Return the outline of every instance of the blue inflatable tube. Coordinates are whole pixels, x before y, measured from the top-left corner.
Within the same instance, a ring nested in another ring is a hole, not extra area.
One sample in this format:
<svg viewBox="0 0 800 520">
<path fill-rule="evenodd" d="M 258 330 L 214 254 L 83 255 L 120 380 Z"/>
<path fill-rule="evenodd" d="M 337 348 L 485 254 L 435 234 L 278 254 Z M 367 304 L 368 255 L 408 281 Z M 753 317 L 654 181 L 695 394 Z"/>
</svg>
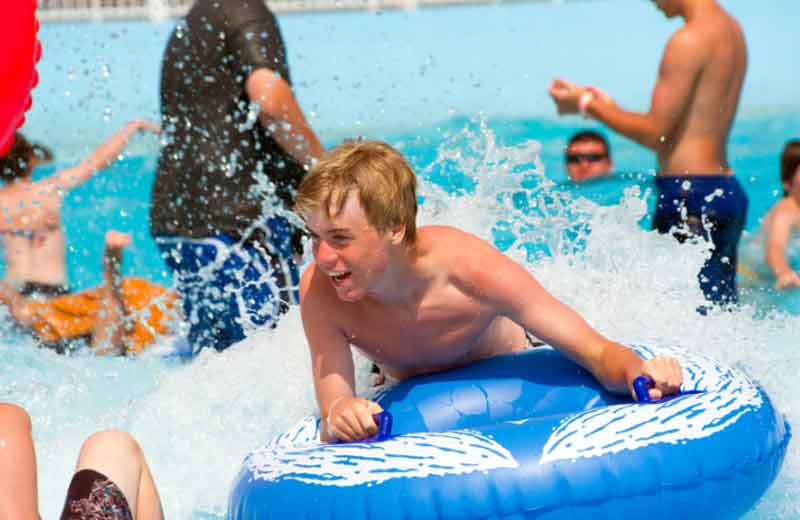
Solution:
<svg viewBox="0 0 800 520">
<path fill-rule="evenodd" d="M 670 349 L 633 346 L 643 358 L 665 353 L 680 358 L 684 368 L 684 390 L 690 392 L 659 403 L 641 404 L 605 392 L 593 377 L 549 348 L 490 359 L 462 369 L 411 379 L 379 393 L 376 398 L 394 417 L 394 436 L 379 443 L 321 444 L 317 441 L 319 420 L 313 416 L 247 456 L 230 494 L 228 515 L 232 520 L 279 519 L 524 519 L 637 518 L 683 520 L 690 518 L 737 518 L 752 507 L 777 476 L 790 438 L 790 428 L 761 388 L 744 373 L 704 357 Z"/>
</svg>

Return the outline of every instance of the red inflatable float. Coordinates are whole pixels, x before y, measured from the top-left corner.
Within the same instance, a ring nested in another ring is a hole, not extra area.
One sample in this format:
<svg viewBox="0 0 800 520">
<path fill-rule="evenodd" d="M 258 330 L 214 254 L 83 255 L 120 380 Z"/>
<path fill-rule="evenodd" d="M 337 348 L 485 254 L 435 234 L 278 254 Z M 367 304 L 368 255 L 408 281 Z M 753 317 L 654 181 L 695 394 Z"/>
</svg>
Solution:
<svg viewBox="0 0 800 520">
<path fill-rule="evenodd" d="M 41 55 L 41 46 L 37 38 L 39 23 L 36 17 L 37 0 L 4 0 L 0 17 L 0 32 L 3 42 L 0 48 L 0 108 L 0 157 L 12 147 L 14 131 L 24 123 L 24 115 L 31 104 L 31 91 L 38 81 L 38 77 L 35 66 Z"/>
</svg>

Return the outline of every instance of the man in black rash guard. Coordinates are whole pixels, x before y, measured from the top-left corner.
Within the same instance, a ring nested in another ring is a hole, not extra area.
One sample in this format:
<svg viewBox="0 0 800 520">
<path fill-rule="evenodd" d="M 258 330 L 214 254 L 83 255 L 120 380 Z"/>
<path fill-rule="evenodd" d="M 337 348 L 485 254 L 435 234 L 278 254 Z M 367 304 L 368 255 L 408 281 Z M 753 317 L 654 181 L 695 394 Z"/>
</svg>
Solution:
<svg viewBox="0 0 800 520">
<path fill-rule="evenodd" d="M 289 304 L 296 301 L 297 269 L 294 258 L 299 249 L 299 229 L 284 216 L 292 205 L 295 189 L 312 163 L 324 151 L 293 95 L 285 49 L 276 19 L 261 0 L 198 0 L 172 33 L 164 53 L 161 83 L 162 128 L 165 136 L 153 190 L 150 227 L 165 260 L 175 274 L 185 316 L 190 324 L 189 340 L 193 353 L 208 345 L 220 350 L 245 337 L 245 330 L 273 323 Z"/>
</svg>

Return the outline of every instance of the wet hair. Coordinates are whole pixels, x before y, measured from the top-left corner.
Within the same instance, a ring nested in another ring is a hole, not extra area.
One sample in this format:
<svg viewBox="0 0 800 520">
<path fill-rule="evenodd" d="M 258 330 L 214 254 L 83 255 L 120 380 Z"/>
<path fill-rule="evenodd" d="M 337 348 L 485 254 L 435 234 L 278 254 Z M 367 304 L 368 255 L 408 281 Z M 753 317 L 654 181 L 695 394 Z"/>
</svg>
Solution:
<svg viewBox="0 0 800 520">
<path fill-rule="evenodd" d="M 781 168 L 780 172 L 782 185 L 789 184 L 791 183 L 797 170 L 800 165 L 800 139 L 795 139 L 787 142 L 784 147 L 781 158 Z M 788 193 L 784 187 L 784 197 L 788 195 Z"/>
<path fill-rule="evenodd" d="M 0 178 L 5 182 L 11 182 L 20 178 L 27 177 L 30 173 L 29 161 L 34 156 L 35 152 L 34 146 L 20 133 L 16 132 L 14 136 L 14 143 L 8 153 L 0 159 Z"/>
<path fill-rule="evenodd" d="M 350 191 L 355 191 L 369 224 L 382 233 L 388 231 L 397 226 L 405 226 L 404 242 L 408 245 L 413 245 L 416 239 L 416 218 L 417 210 L 416 187 L 416 175 L 402 154 L 383 141 L 346 141 L 325 154 L 302 181 L 298 189 L 294 210 L 301 215 L 324 208 L 329 217 L 341 214 Z"/>
<path fill-rule="evenodd" d="M 44 163 L 48 163 L 54 161 L 54 155 L 51 149 L 48 147 L 39 143 L 32 143 L 33 156 L 37 159 L 37 164 Z"/>
<path fill-rule="evenodd" d="M 608 141 L 603 135 L 598 132 L 590 130 L 585 130 L 576 133 L 571 137 L 567 145 L 566 150 L 567 150 L 574 144 L 580 142 L 594 142 L 601 143 L 604 147 L 609 160 L 611 157 L 611 150 Z"/>
</svg>

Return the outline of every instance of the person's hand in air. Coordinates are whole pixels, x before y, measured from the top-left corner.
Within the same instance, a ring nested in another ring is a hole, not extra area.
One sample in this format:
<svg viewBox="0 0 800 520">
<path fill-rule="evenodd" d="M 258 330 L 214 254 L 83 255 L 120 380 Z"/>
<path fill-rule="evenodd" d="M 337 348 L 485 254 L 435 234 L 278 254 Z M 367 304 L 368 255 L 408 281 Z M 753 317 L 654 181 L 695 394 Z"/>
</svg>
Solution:
<svg viewBox="0 0 800 520">
<path fill-rule="evenodd" d="M 555 78 L 552 82 L 548 90 L 549 94 L 556 104 L 559 115 L 578 113 L 580 100 L 586 89 L 566 80 L 559 78 Z"/>
</svg>

